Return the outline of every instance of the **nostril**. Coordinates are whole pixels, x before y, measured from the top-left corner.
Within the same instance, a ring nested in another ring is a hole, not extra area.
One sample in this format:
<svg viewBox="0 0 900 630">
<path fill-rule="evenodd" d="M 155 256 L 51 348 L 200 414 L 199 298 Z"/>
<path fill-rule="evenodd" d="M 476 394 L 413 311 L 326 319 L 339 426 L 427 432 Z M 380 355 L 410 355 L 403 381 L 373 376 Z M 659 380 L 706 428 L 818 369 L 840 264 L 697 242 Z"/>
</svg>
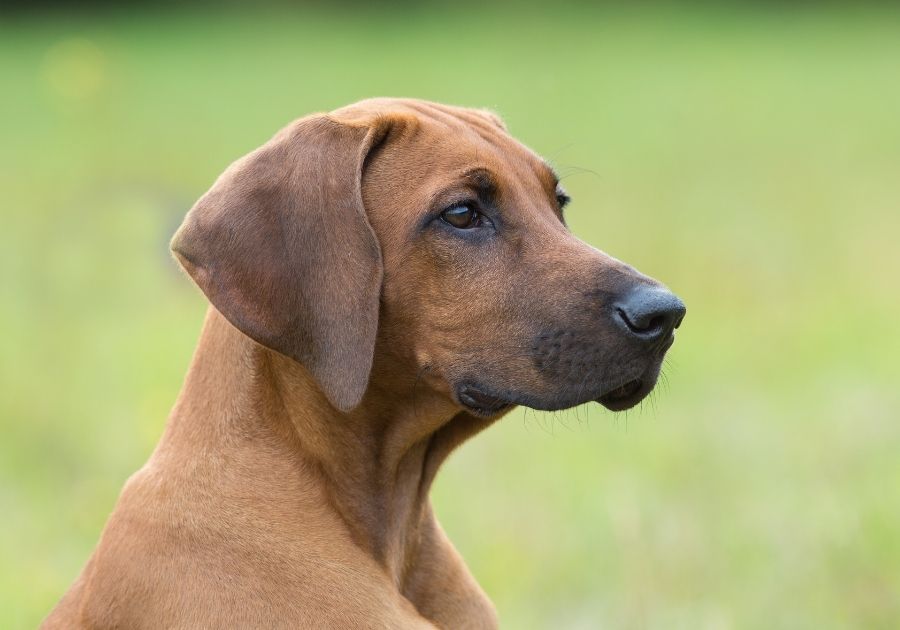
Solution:
<svg viewBox="0 0 900 630">
<path fill-rule="evenodd" d="M 663 328 L 666 324 L 666 317 L 657 315 L 652 318 L 649 323 L 647 327 L 647 331 L 652 331 Z"/>
<path fill-rule="evenodd" d="M 636 332 L 640 332 L 640 330 L 629 318 L 628 314 L 621 308 L 617 308 L 616 312 L 620 319 L 631 331 Z"/>
<path fill-rule="evenodd" d="M 666 317 L 659 315 L 653 315 L 649 317 L 630 316 L 624 309 L 618 308 L 617 313 L 621 319 L 632 332 L 643 335 L 655 333 L 659 331 L 665 327 L 667 322 Z"/>
<path fill-rule="evenodd" d="M 656 287 L 641 287 L 630 292 L 616 305 L 615 310 L 617 316 L 630 332 L 644 339 L 653 340 L 669 335 L 680 325 L 686 310 L 683 303 L 672 293 L 664 289 Z"/>
</svg>

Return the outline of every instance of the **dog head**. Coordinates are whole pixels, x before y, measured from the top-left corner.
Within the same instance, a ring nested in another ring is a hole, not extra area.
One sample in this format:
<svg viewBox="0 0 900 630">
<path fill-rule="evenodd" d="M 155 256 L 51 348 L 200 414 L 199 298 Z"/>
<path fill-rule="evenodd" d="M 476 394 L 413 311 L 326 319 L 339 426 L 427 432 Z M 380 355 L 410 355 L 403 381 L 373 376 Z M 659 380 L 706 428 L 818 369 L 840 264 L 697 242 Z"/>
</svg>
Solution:
<svg viewBox="0 0 900 630">
<path fill-rule="evenodd" d="M 218 310 L 240 330 L 258 342 L 297 360 L 309 371 L 334 406 L 345 411 L 357 405 L 368 388 L 375 352 L 390 353 L 394 367 L 422 375 L 429 387 L 473 414 L 492 417 L 517 403 L 539 409 L 563 409 L 595 399 L 614 411 L 635 405 L 654 387 L 662 360 L 686 311 L 681 301 L 660 284 L 574 237 L 566 227 L 562 210 L 568 200 L 550 166 L 508 134 L 499 119 L 491 113 L 411 100 L 376 99 L 294 122 L 264 146 L 232 165 L 189 213 L 171 244 L 175 255 Z"/>
</svg>

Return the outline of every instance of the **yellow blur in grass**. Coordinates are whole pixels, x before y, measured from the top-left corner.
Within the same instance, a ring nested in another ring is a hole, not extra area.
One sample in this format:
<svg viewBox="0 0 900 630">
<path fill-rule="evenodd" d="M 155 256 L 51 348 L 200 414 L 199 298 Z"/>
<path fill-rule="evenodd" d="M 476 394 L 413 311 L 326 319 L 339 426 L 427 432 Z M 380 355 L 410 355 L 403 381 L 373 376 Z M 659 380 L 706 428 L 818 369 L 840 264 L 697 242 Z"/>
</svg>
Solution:
<svg viewBox="0 0 900 630">
<path fill-rule="evenodd" d="M 179 12 L 87 17 L 26 15 L 0 21 L 0 189 L 3 198 L 0 258 L 0 628 L 35 627 L 81 569 L 127 476 L 142 464 L 157 441 L 193 350 L 206 302 L 170 260 L 166 243 L 185 212 L 231 160 L 256 147 L 292 118 L 375 95 L 412 96 L 497 110 L 514 134 L 556 164 L 573 199 L 567 218 L 575 234 L 667 283 L 684 298 L 689 312 L 666 366 L 666 384 L 640 409 L 615 416 L 594 405 L 555 415 L 519 410 L 463 448 L 449 461 L 434 490 L 435 510 L 509 628 L 810 629 L 900 627 L 900 42 L 900 14 L 885 7 L 591 10 L 562 6 L 551 9 L 344 9 Z"/>
</svg>

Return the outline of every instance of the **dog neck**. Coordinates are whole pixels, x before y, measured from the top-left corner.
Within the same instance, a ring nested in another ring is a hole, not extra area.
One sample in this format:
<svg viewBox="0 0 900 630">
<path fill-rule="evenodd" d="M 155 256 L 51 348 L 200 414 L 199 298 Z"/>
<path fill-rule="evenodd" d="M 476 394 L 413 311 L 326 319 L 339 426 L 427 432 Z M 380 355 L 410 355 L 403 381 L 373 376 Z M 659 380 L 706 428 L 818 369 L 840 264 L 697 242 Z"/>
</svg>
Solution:
<svg viewBox="0 0 900 630">
<path fill-rule="evenodd" d="M 415 375 L 398 379 L 396 367 L 387 360 L 374 364 L 369 388 L 359 406 L 344 414 L 330 404 L 307 371 L 293 360 L 253 342 L 210 308 L 192 365 L 163 442 L 185 444 L 205 451 L 220 443 L 234 444 L 249 435 L 265 435 L 265 441 L 279 440 L 297 458 L 312 481 L 320 485 L 356 544 L 380 563 L 400 587 L 417 560 L 422 528 L 434 525 L 427 494 L 439 466 L 456 446 L 492 422 L 462 412 L 445 397 L 417 384 Z"/>
</svg>

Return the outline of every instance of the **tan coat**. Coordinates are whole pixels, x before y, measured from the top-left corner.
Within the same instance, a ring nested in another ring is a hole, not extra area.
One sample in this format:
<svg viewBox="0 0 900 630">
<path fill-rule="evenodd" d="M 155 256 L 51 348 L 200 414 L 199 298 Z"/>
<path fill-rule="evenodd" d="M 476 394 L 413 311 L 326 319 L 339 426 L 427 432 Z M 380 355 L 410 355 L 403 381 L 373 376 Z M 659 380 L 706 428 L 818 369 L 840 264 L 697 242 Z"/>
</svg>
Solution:
<svg viewBox="0 0 900 630">
<path fill-rule="evenodd" d="M 78 579 L 45 621 L 44 628 L 495 628 L 496 612 L 437 523 L 427 495 L 435 473 L 450 451 L 518 404 L 553 410 L 596 399 L 615 409 L 633 405 L 652 389 L 678 313 L 660 330 L 623 325 L 614 300 L 641 287 L 663 292 L 658 284 L 571 236 L 561 217 L 566 196 L 546 163 L 510 137 L 494 114 L 410 100 L 377 99 L 294 122 L 263 147 L 231 166 L 189 213 L 172 243 L 176 258 L 212 302 L 194 359 L 161 441 L 148 462 L 127 483 L 94 552 Z"/>
</svg>

